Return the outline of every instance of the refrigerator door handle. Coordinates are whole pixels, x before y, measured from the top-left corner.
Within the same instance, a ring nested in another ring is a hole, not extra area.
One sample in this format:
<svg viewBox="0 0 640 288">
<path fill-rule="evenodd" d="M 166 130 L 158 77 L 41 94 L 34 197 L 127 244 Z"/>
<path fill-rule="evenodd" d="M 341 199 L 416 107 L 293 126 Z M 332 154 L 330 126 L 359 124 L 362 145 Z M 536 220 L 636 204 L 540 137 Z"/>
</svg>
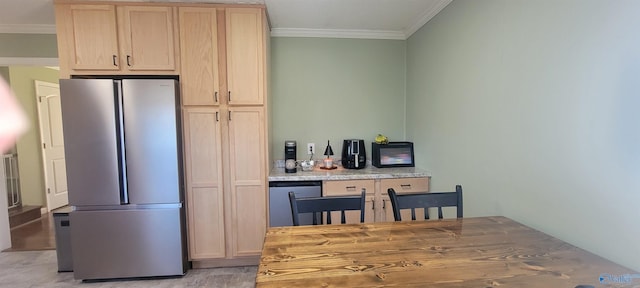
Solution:
<svg viewBox="0 0 640 288">
<path fill-rule="evenodd" d="M 124 117 L 123 104 L 122 80 L 114 80 L 115 89 L 115 93 L 117 109 L 117 125 L 119 145 L 120 161 L 120 200 L 121 204 L 129 204 L 129 197 L 126 182 L 127 184 L 126 150 L 124 149 L 125 145 Z"/>
</svg>

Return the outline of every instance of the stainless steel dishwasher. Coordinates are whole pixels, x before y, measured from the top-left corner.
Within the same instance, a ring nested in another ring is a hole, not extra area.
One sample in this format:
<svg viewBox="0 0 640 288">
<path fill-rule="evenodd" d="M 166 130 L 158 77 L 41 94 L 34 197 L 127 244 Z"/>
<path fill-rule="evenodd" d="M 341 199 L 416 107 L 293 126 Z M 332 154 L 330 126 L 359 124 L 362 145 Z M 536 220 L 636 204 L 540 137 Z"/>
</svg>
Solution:
<svg viewBox="0 0 640 288">
<path fill-rule="evenodd" d="M 289 226 L 293 225 L 291 208 L 288 194 L 291 190 L 295 193 L 296 197 L 320 197 L 322 193 L 322 181 L 273 181 L 269 183 L 269 219 L 270 227 Z M 300 215 L 300 225 L 312 225 L 312 218 L 311 214 L 304 214 Z"/>
</svg>

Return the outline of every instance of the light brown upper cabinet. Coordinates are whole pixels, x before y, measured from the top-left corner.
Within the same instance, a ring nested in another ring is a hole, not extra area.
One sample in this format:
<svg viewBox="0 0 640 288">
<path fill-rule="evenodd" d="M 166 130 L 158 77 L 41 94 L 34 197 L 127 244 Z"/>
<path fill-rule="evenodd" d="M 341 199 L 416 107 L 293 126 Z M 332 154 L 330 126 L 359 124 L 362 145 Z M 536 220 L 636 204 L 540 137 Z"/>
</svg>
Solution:
<svg viewBox="0 0 640 288">
<path fill-rule="evenodd" d="M 181 80 L 183 105 L 216 105 L 220 104 L 220 87 L 219 80 L 221 67 L 218 64 L 218 41 L 217 8 L 191 7 L 179 7 L 179 14 L 180 37 L 181 55 Z"/>
<path fill-rule="evenodd" d="M 71 75 L 77 74 L 81 75 L 102 74 L 114 75 L 121 74 L 176 74 L 176 46 L 174 35 L 173 7 L 152 6 L 148 5 L 140 6 L 84 4 L 71 4 L 60 0 L 55 7 L 59 55 L 61 70 L 61 78 L 67 78 Z"/>
<path fill-rule="evenodd" d="M 173 7 L 135 6 L 122 6 L 118 8 L 119 22 L 121 29 L 120 37 L 121 41 L 121 54 L 128 70 L 175 70 L 174 36 L 173 29 Z"/>
<path fill-rule="evenodd" d="M 263 105 L 265 97 L 265 82 L 264 72 L 265 58 L 263 12 L 261 8 L 231 8 L 221 9 L 198 7 L 179 7 L 181 56 L 182 65 L 183 105 L 212 105 L 227 104 L 231 106 L 258 105 Z M 224 29 L 219 32 L 219 26 Z"/>
<path fill-rule="evenodd" d="M 261 105 L 264 101 L 265 88 L 264 65 L 265 65 L 264 30 L 262 14 L 262 10 L 258 8 L 228 8 L 226 11 L 226 35 L 227 80 L 228 84 L 227 99 L 229 105 Z"/>
<path fill-rule="evenodd" d="M 58 38 L 59 54 L 61 65 L 68 63 L 71 69 L 82 70 L 120 70 L 119 63 L 119 52 L 117 35 L 116 12 L 115 6 L 111 5 L 56 5 L 56 18 L 58 30 Z M 63 59 L 68 60 L 63 63 Z"/>
</svg>

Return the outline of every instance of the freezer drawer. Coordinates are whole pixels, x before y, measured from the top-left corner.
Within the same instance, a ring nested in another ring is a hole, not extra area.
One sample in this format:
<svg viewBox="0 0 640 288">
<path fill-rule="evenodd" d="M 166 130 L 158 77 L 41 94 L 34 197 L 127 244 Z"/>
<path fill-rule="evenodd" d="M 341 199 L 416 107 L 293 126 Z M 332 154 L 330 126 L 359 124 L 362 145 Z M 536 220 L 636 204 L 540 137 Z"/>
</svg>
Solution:
<svg viewBox="0 0 640 288">
<path fill-rule="evenodd" d="M 165 209 L 106 210 L 92 211 L 74 211 L 70 213 L 72 253 L 73 258 L 74 278 L 83 280 L 100 279 L 139 277 L 184 275 L 187 267 L 186 250 L 181 224 L 181 208 L 169 208 Z"/>
</svg>

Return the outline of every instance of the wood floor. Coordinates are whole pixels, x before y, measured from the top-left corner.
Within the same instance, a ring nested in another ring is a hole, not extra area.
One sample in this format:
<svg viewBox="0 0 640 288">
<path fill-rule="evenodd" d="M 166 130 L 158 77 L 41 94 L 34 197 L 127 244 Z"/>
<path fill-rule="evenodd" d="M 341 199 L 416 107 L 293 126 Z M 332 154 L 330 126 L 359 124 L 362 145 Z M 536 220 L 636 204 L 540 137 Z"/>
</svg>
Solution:
<svg viewBox="0 0 640 288">
<path fill-rule="evenodd" d="M 55 239 L 53 219 L 51 212 L 42 215 L 40 219 L 11 229 L 11 235 L 12 247 L 3 251 L 24 251 L 47 250 L 55 250 Z"/>
</svg>

